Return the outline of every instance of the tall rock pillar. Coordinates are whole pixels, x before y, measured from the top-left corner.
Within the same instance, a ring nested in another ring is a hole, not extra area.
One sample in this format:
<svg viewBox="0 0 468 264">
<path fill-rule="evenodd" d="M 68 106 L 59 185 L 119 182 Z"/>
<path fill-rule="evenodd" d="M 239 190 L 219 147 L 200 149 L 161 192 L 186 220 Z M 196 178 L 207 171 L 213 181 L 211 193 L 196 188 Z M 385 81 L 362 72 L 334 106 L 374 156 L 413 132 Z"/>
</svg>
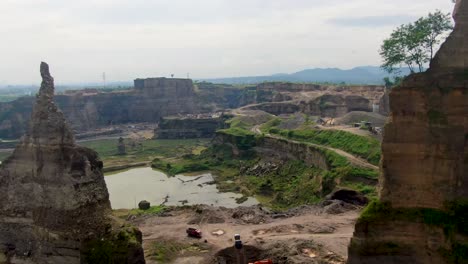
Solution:
<svg viewBox="0 0 468 264">
<path fill-rule="evenodd" d="M 68 126 L 62 113 L 54 103 L 54 81 L 49 72 L 47 63 L 41 63 L 40 72 L 43 79 L 32 114 L 28 133 L 24 135 L 12 155 L 0 166 L 0 263 L 122 263 L 144 263 L 143 253 L 141 247 L 141 233 L 137 230 L 123 225 L 112 218 L 108 192 L 102 171 L 103 164 L 95 151 L 75 145 L 73 134 Z M 115 243 L 115 232 L 135 237 L 132 241 L 119 241 L 121 248 Z M 105 253 L 103 245 L 108 245 Z"/>
<path fill-rule="evenodd" d="M 468 0 L 459 0 L 454 11 L 455 28 L 434 58 L 427 72 L 412 75 L 405 79 L 402 84 L 390 92 L 390 119 L 385 128 L 382 146 L 383 155 L 382 164 L 380 201 L 372 204 L 365 210 L 358 221 L 349 249 L 349 264 L 374 263 L 468 263 L 468 25 Z"/>
</svg>

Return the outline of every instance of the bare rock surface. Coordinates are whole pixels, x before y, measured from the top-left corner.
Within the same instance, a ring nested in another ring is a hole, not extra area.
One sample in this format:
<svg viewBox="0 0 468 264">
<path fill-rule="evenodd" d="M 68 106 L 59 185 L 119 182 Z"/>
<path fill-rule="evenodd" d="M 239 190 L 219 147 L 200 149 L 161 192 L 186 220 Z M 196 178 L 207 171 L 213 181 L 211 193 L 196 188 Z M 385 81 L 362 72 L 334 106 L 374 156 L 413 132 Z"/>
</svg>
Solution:
<svg viewBox="0 0 468 264">
<path fill-rule="evenodd" d="M 385 127 L 382 147 L 383 153 L 380 198 L 380 203 L 367 210 L 357 222 L 355 231 L 350 245 L 348 264 L 423 263 L 465 263 L 468 236 L 466 228 L 466 206 L 465 202 L 468 198 L 468 90 L 468 0 L 458 0 L 454 14 L 456 26 L 453 32 L 441 48 L 431 63 L 431 68 L 425 73 L 411 75 L 398 87 L 393 89 L 390 94 L 390 121 Z"/>
<path fill-rule="evenodd" d="M 116 222 L 110 217 L 111 211 L 109 196 L 102 172 L 103 165 L 95 151 L 75 145 L 73 135 L 62 113 L 54 103 L 54 81 L 49 72 L 47 63 L 41 63 L 40 71 L 43 81 L 32 113 L 29 132 L 24 136 L 12 155 L 0 166 L 0 263 L 90 263 L 90 252 L 99 245 L 95 241 L 113 242 L 115 232 L 122 232 L 136 238 L 134 243 L 126 244 L 134 259 L 129 262 L 125 261 L 126 251 L 117 263 L 144 263 L 143 257 L 138 257 L 139 244 L 137 239 L 139 231 Z"/>
</svg>

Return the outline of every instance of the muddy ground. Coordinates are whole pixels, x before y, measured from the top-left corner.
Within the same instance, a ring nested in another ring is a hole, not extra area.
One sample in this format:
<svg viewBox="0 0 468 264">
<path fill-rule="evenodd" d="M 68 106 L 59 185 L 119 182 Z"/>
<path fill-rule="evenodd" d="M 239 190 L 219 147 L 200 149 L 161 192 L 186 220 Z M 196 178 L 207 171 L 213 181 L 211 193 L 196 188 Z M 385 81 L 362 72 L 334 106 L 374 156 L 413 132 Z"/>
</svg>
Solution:
<svg viewBox="0 0 468 264">
<path fill-rule="evenodd" d="M 143 233 L 144 246 L 147 263 L 176 263 L 180 264 L 215 263 L 238 263 L 238 258 L 248 262 L 268 258 L 272 259 L 274 263 L 345 263 L 347 256 L 347 247 L 354 229 L 354 224 L 361 208 L 338 201 L 329 201 L 326 205 L 316 206 L 309 206 L 293 209 L 285 213 L 273 213 L 258 206 L 254 207 L 242 207 L 234 209 L 218 208 L 207 206 L 198 206 L 173 209 L 160 215 L 139 217 L 128 220 L 140 228 Z M 188 238 L 185 230 L 189 227 L 201 228 L 203 235 L 202 239 Z M 234 234 L 240 234 L 244 247 L 240 252 L 234 248 Z"/>
</svg>

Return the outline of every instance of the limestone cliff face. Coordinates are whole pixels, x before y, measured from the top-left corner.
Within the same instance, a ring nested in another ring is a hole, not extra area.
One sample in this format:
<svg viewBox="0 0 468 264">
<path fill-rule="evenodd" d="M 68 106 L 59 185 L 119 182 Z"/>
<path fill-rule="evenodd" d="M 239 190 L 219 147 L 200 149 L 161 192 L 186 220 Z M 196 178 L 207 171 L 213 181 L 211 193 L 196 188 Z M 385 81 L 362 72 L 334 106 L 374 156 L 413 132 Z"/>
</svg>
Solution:
<svg viewBox="0 0 468 264">
<path fill-rule="evenodd" d="M 222 117 L 217 118 L 184 118 L 180 119 L 174 118 L 164 118 L 159 122 L 159 126 L 155 130 L 155 138 L 162 139 L 176 139 L 199 138 L 211 138 L 215 136 L 216 130 L 224 128 L 224 123 L 225 119 Z"/>
<path fill-rule="evenodd" d="M 291 100 L 309 98 L 314 98 L 326 94 L 330 94 L 347 96 L 349 95 L 360 96 L 365 98 L 372 102 L 377 103 L 385 92 L 385 88 L 381 86 L 365 85 L 367 86 L 344 86 L 328 85 L 306 84 L 294 83 L 272 82 L 268 82 L 257 85 L 257 103 L 275 101 L 275 98 L 280 94 L 284 96 L 284 100 Z"/>
<path fill-rule="evenodd" d="M 468 197 L 468 37 L 468 0 L 462 0 L 457 2 L 456 26 L 453 32 L 440 49 L 427 72 L 410 76 L 403 81 L 402 85 L 392 90 L 390 94 L 390 104 L 391 114 L 389 123 L 385 127 L 382 148 L 383 152 L 380 199 L 380 204 L 368 209 L 358 221 L 350 246 L 348 263 L 467 263 L 468 233 L 466 227 L 466 201 Z"/>
<path fill-rule="evenodd" d="M 253 136 L 237 136 L 222 132 L 217 132 L 215 137 L 212 142 L 215 145 L 227 145 L 231 147 L 233 156 L 241 156 L 247 152 L 253 150 L 265 159 L 270 159 L 286 161 L 291 160 L 299 160 L 304 161 L 305 164 L 325 170 L 330 170 L 331 165 L 327 160 L 326 153 L 321 149 L 304 143 L 294 142 L 279 138 L 267 135 L 260 139 L 257 139 Z M 245 138 L 249 140 L 249 144 L 245 144 L 245 140 L 241 140 Z"/>
<path fill-rule="evenodd" d="M 256 151 L 264 157 L 268 157 L 273 158 L 280 160 L 302 160 L 305 164 L 319 168 L 325 170 L 330 170 L 330 164 L 328 164 L 326 156 L 323 150 L 321 150 L 313 146 L 298 142 L 293 142 L 283 139 L 265 136 L 260 144 L 256 147 Z"/>
<path fill-rule="evenodd" d="M 75 131 L 85 131 L 105 125 L 144 122 L 158 122 L 161 117 L 178 114 L 197 113 L 199 108 L 195 105 L 194 91 L 192 81 L 187 79 L 149 78 L 151 79 L 135 79 L 135 89 L 129 91 L 106 93 L 98 93 L 84 94 L 80 93 L 69 95 L 57 95 L 54 100 L 61 109 Z M 24 97 L 12 102 L 0 103 L 0 138 L 17 138 L 26 132 L 27 122 L 31 114 L 34 97 Z"/>
<path fill-rule="evenodd" d="M 54 103 L 54 84 L 47 64 L 41 63 L 42 84 L 33 109 L 28 133 L 24 136 L 12 155 L 0 166 L 0 263 L 89 263 L 83 253 L 83 248 L 87 248 L 85 242 L 107 237 L 112 231 L 115 223 L 110 217 L 111 210 L 108 193 L 102 171 L 102 164 L 95 151 L 75 145 L 73 134 L 68 126 L 62 113 Z"/>
<path fill-rule="evenodd" d="M 385 88 L 381 86 L 344 86 L 322 85 L 274 82 L 276 83 L 264 83 L 257 86 L 255 99 L 257 104 L 249 108 L 256 110 L 262 110 L 275 115 L 284 114 L 289 114 L 297 112 L 324 117 L 340 117 L 351 111 L 358 111 L 373 112 L 373 105 L 379 104 L 385 93 Z"/>
<path fill-rule="evenodd" d="M 257 104 L 247 108 L 248 109 L 257 110 L 261 110 L 274 115 L 286 114 L 290 114 L 298 112 L 304 113 L 310 115 L 326 117 L 340 117 L 351 111 L 359 111 L 372 112 L 372 104 L 370 100 L 362 96 L 350 95 L 346 96 L 338 94 L 325 94 L 309 100 L 288 101 L 265 103 Z"/>
</svg>

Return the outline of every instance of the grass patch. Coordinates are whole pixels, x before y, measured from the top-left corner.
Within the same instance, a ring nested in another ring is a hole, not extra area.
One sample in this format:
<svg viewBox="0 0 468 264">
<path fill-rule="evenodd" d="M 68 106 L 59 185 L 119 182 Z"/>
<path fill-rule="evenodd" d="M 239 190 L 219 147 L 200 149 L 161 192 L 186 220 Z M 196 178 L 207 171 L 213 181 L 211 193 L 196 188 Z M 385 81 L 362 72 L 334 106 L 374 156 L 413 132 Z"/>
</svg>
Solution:
<svg viewBox="0 0 468 264">
<path fill-rule="evenodd" d="M 366 243 L 366 246 L 362 246 L 357 248 L 357 251 L 360 256 L 379 256 L 386 255 L 390 256 L 397 255 L 405 255 L 410 254 L 411 249 L 409 245 L 403 245 L 394 243 L 394 242 L 389 241 L 387 242 L 380 242 Z M 352 248 L 356 245 L 351 245 L 351 249 Z"/>
<path fill-rule="evenodd" d="M 433 226 L 442 227 L 446 234 L 459 233 L 466 235 L 468 235 L 468 201 L 456 201 L 447 203 L 445 210 L 440 210 L 428 208 L 392 208 L 390 204 L 377 201 L 372 201 L 365 209 L 362 213 L 358 221 L 362 223 L 367 222 L 367 223 L 383 221 L 396 221 L 398 220 L 414 222 L 419 222 Z"/>
<path fill-rule="evenodd" d="M 163 212 L 167 210 L 167 207 L 163 205 L 158 205 L 156 206 L 151 206 L 148 210 L 134 209 L 123 209 L 113 210 L 113 215 L 120 218 L 127 219 L 128 216 L 132 216 L 132 215 L 136 216 L 149 215 L 155 215 Z"/>
<path fill-rule="evenodd" d="M 449 264 L 468 264 L 468 243 L 454 243 L 451 250 L 446 249 L 444 248 L 440 249 L 441 254 L 444 256 Z"/>
<path fill-rule="evenodd" d="M 434 109 L 430 109 L 427 113 L 427 114 L 430 124 L 448 124 L 447 116 L 443 113 L 439 111 Z"/>
<path fill-rule="evenodd" d="M 377 190 L 376 186 L 368 185 L 363 183 L 357 182 L 353 182 L 345 181 L 340 184 L 340 185 L 347 188 L 355 190 L 363 194 L 370 200 L 376 200 L 378 196 Z"/>
<path fill-rule="evenodd" d="M 138 162 L 151 161 L 156 158 L 166 159 L 171 158 L 179 158 L 186 154 L 198 153 L 207 147 L 210 141 L 209 139 L 191 139 L 169 140 L 163 140 L 159 139 L 153 140 L 145 140 L 138 143 L 142 144 L 132 144 L 131 140 L 125 138 L 124 142 L 126 145 L 126 155 L 118 155 L 117 147 L 118 139 L 102 139 L 100 140 L 96 140 L 80 142 L 78 144 L 95 150 L 103 161 L 105 166 L 112 166 L 128 164 Z"/>
<path fill-rule="evenodd" d="M 257 176 L 248 174 L 240 177 L 241 182 L 251 191 L 250 195 L 264 198 L 262 202 L 265 205 L 277 210 L 281 210 L 305 204 L 313 204 L 319 201 L 323 194 L 322 184 L 323 172 L 322 170 L 308 166 L 301 161 L 295 160 L 290 160 L 283 164 L 275 171 Z"/>
<path fill-rule="evenodd" d="M 151 166 L 153 168 L 161 171 L 166 173 L 170 176 L 173 176 L 179 174 L 191 172 L 195 172 L 206 171 L 210 169 L 208 165 L 194 161 L 185 159 L 180 159 L 175 162 L 168 162 L 157 158 L 152 161 Z"/>
<path fill-rule="evenodd" d="M 276 117 L 265 123 L 260 126 L 260 131 L 264 133 L 269 133 L 270 129 L 271 129 L 281 124 L 281 119 L 277 117 Z"/>
<path fill-rule="evenodd" d="M 160 263 L 168 263 L 172 261 L 181 251 L 189 247 L 189 245 L 174 241 L 153 241 L 150 246 L 150 250 L 149 257 L 153 260 L 157 261 Z"/>
<path fill-rule="evenodd" d="M 167 241 L 155 241 L 151 242 L 149 249 L 148 256 L 149 258 L 158 262 L 159 263 L 170 263 L 178 256 L 182 255 L 187 252 L 190 253 L 205 252 L 210 249 L 209 245 L 202 243 L 191 243 L 191 244 L 174 241 L 170 241 L 166 240 Z"/>
<path fill-rule="evenodd" d="M 100 264 L 119 263 L 126 263 L 130 253 L 134 252 L 136 250 L 141 246 L 138 237 L 139 231 L 134 227 L 128 225 L 124 225 L 112 233 L 101 239 L 96 239 L 85 241 L 81 253 L 86 263 Z"/>
<path fill-rule="evenodd" d="M 374 200 L 364 210 L 358 220 L 360 224 L 367 224 L 398 221 L 403 221 L 421 223 L 425 224 L 429 226 L 438 227 L 443 229 L 447 240 L 450 244 L 449 248 L 440 248 L 439 251 L 446 259 L 448 263 L 458 264 L 462 263 L 464 264 L 468 263 L 468 244 L 459 240 L 468 235 L 468 201 L 464 200 L 454 201 L 446 203 L 444 210 L 440 210 L 428 208 L 392 208 L 390 204 L 381 202 Z M 390 255 L 401 254 L 398 248 L 402 248 L 402 245 L 397 245 L 400 247 L 385 247 L 375 253 L 379 255 L 385 254 Z M 368 245 L 371 249 L 375 245 Z M 359 247 L 359 249 L 368 247 Z"/>
<path fill-rule="evenodd" d="M 0 161 L 3 161 L 7 158 L 12 155 L 13 151 L 9 152 L 0 152 Z"/>
<path fill-rule="evenodd" d="M 381 154 L 380 142 L 374 138 L 356 135 L 345 131 L 333 130 L 303 129 L 305 130 L 283 130 L 276 128 L 270 128 L 268 132 L 288 138 L 300 141 L 323 145 L 343 150 L 360 157 L 375 165 L 379 165 Z"/>
</svg>

